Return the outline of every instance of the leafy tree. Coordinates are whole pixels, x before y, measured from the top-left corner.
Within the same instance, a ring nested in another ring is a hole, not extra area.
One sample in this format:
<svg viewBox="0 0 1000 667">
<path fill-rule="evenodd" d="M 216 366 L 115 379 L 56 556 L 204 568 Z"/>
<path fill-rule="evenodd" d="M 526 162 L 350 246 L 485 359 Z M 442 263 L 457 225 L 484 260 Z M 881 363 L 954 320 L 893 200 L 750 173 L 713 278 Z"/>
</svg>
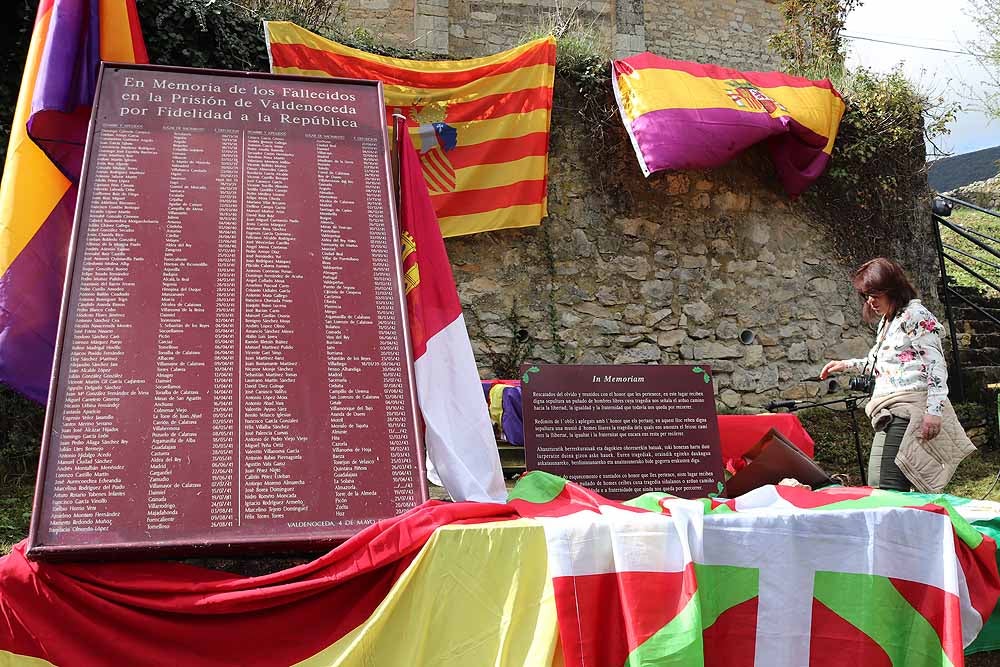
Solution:
<svg viewBox="0 0 1000 667">
<path fill-rule="evenodd" d="M 827 78 L 843 72 L 846 53 L 842 32 L 846 24 L 846 19 L 851 11 L 862 4 L 861 0 L 784 0 L 781 4 L 784 28 L 769 39 L 769 46 L 781 59 L 783 69 L 791 73 L 814 78 Z"/>
<path fill-rule="evenodd" d="M 993 117 L 1000 118 L 1000 0 L 968 0 L 967 15 L 980 26 L 980 38 L 966 45 L 970 52 L 976 56 L 986 72 L 987 79 L 977 83 L 970 92 L 973 97 L 979 100 L 984 110 Z"/>
</svg>

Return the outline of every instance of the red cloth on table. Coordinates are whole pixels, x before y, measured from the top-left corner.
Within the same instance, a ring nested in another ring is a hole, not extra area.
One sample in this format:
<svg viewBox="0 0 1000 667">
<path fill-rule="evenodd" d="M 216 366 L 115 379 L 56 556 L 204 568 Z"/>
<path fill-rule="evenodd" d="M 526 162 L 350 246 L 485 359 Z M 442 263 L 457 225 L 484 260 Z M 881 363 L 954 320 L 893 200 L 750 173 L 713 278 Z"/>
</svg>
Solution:
<svg viewBox="0 0 1000 667">
<path fill-rule="evenodd" d="M 804 428 L 795 414 L 783 413 L 779 414 L 745 415 L 719 415 L 718 420 L 722 457 L 724 461 L 739 458 L 755 444 L 773 427 L 779 431 L 791 442 L 811 458 L 814 456 L 814 441 Z"/>
</svg>

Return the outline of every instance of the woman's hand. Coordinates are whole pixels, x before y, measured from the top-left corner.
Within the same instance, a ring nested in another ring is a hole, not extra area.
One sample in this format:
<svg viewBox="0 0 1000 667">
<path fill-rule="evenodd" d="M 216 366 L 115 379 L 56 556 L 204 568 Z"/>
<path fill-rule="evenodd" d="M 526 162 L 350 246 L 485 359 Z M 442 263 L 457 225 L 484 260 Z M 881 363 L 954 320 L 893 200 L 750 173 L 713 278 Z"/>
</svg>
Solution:
<svg viewBox="0 0 1000 667">
<path fill-rule="evenodd" d="M 826 364 L 821 371 L 819 376 L 821 380 L 826 379 L 829 375 L 838 373 L 844 371 L 847 367 L 847 362 L 841 360 L 839 361 L 831 361 Z"/>
<path fill-rule="evenodd" d="M 939 416 L 924 414 L 920 429 L 920 438 L 924 440 L 929 440 L 934 438 L 940 433 L 941 429 L 942 418 Z"/>
</svg>

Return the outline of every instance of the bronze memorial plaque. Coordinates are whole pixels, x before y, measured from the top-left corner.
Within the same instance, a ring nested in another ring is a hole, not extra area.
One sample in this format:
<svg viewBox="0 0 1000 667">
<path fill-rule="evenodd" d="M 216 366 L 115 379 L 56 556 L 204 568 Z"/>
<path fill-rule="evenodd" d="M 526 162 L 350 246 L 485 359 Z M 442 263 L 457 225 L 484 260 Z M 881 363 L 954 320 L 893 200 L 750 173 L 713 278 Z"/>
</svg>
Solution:
<svg viewBox="0 0 1000 667">
<path fill-rule="evenodd" d="M 291 77 L 127 65 L 103 66 L 83 171 L 28 552 L 34 558 L 69 558 L 126 553 L 165 555 L 257 549 L 317 548 L 345 538 L 376 521 L 406 511 L 427 498 L 412 381 L 381 88 L 377 82 Z"/>
<path fill-rule="evenodd" d="M 571 480 L 613 499 L 627 499 L 649 491 L 661 491 L 688 498 L 703 497 L 718 491 L 723 478 L 718 427 L 710 368 L 699 366 L 589 366 L 543 365 L 523 368 L 522 389 L 526 464 L 528 470 L 543 470 Z"/>
</svg>

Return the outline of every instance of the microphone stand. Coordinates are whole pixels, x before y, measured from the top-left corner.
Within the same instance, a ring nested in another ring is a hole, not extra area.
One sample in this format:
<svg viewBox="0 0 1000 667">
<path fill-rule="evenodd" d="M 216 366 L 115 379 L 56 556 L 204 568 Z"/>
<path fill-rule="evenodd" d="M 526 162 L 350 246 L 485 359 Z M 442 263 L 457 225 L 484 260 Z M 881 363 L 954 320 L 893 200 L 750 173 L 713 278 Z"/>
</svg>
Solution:
<svg viewBox="0 0 1000 667">
<path fill-rule="evenodd" d="M 801 409 L 817 407 L 826 407 L 843 402 L 850 415 L 852 432 L 862 485 L 867 487 L 867 475 L 865 466 L 863 460 L 863 456 L 860 439 L 860 428 L 857 420 L 856 413 L 861 398 L 867 398 L 867 396 L 849 395 L 850 396 L 819 402 L 796 402 L 795 405 L 787 407 L 788 412 L 794 412 Z"/>
</svg>

